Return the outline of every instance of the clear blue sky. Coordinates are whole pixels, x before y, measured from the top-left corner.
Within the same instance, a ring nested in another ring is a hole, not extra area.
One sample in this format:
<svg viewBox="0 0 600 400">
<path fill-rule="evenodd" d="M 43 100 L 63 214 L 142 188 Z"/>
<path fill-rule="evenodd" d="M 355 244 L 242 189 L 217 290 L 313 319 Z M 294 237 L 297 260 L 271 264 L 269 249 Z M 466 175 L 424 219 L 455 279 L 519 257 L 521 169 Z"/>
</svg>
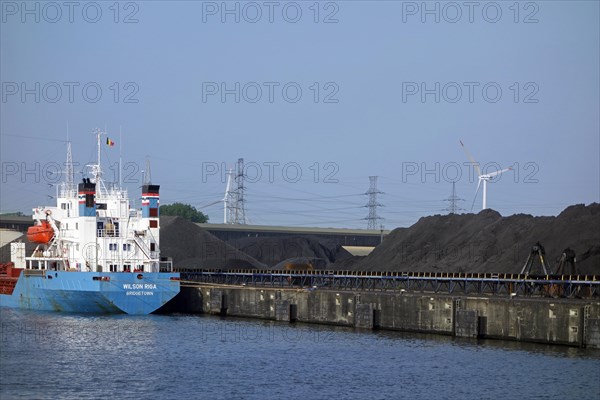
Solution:
<svg viewBox="0 0 600 400">
<path fill-rule="evenodd" d="M 587 1 L 496 2 L 476 2 L 472 9 L 462 3 L 428 2 L 424 11 L 421 2 L 361 1 L 309 2 L 226 2 L 229 14 L 221 2 L 159 1 L 120 2 L 118 11 L 113 2 L 78 2 L 70 9 L 60 3 L 2 2 L 0 65 L 2 86 L 0 135 L 2 169 L 0 212 L 29 211 L 34 206 L 52 203 L 55 163 L 64 163 L 68 123 L 75 161 L 83 164 L 94 158 L 93 128 L 106 128 L 117 146 L 103 148 L 103 158 L 113 164 L 118 161 L 121 144 L 131 193 L 138 193 L 146 156 L 150 157 L 153 183 L 161 183 L 161 204 L 182 201 L 201 207 L 221 199 L 226 185 L 219 175 L 206 175 L 243 157 L 250 165 L 247 172 L 258 182 L 246 184 L 247 216 L 255 224 L 350 227 L 366 227 L 369 175 L 379 176 L 380 214 L 387 229 L 410 225 L 422 216 L 444 213 L 458 166 L 461 174 L 455 186 L 463 208 L 470 211 L 477 184 L 458 141 L 462 139 L 477 161 L 494 171 L 496 166 L 516 168 L 488 187 L 488 206 L 504 214 L 555 215 L 570 204 L 600 201 L 600 162 L 599 1 Z M 213 222 L 222 222 L 221 204 L 203 208 Z M 481 208 L 481 192 L 474 209 Z M 113 172 L 105 165 L 108 180 Z"/>
</svg>

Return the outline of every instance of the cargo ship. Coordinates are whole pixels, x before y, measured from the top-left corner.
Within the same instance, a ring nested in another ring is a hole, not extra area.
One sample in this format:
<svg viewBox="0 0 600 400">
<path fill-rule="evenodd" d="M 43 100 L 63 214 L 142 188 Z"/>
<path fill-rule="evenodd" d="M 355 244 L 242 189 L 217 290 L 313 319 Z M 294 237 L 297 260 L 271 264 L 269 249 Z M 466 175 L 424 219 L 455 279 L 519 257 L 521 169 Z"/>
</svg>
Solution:
<svg viewBox="0 0 600 400">
<path fill-rule="evenodd" d="M 57 188 L 56 205 L 33 208 L 33 226 L 28 228 L 27 239 L 35 248 L 30 254 L 26 254 L 26 242 L 11 242 L 11 263 L 4 265 L 0 272 L 0 306 L 27 309 L 82 313 L 123 313 L 140 315 L 154 312 L 174 297 L 180 290 L 179 273 L 173 272 L 172 262 L 160 255 L 159 185 L 152 184 L 146 173 L 141 190 L 141 208 L 131 208 L 127 191 L 120 184 L 103 181 L 100 161 L 102 136 L 106 134 L 97 130 L 95 134 L 98 148 L 96 162 L 87 166 L 90 176 L 75 185 L 70 143 L 67 144 L 66 178 Z M 108 145 L 115 143 L 107 139 Z"/>
</svg>

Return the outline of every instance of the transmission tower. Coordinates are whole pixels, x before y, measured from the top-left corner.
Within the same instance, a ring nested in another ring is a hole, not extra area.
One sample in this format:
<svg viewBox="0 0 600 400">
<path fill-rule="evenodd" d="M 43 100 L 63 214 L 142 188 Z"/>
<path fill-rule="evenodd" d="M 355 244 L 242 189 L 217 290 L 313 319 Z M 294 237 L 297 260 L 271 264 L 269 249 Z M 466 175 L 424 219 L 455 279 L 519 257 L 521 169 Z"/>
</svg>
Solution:
<svg viewBox="0 0 600 400">
<path fill-rule="evenodd" d="M 233 184 L 235 179 L 234 170 L 230 168 L 227 172 L 227 184 L 224 199 L 224 224 L 233 224 L 235 220 L 237 205 L 237 195 L 234 189 Z"/>
<path fill-rule="evenodd" d="M 235 193 L 236 194 L 235 207 L 235 213 L 233 223 L 238 224 L 246 224 L 245 207 L 245 202 L 244 195 L 245 187 L 244 182 L 245 178 L 244 171 L 244 159 L 239 157 L 237 164 L 237 168 L 236 183 L 237 185 Z"/>
<path fill-rule="evenodd" d="M 465 200 L 461 198 L 460 198 L 456 195 L 455 184 L 455 182 L 452 182 L 452 191 L 450 197 L 443 200 L 449 202 L 449 206 L 445 209 L 442 211 L 447 211 L 451 214 L 456 214 L 460 211 L 464 211 L 464 209 L 459 206 L 459 202 Z"/>
<path fill-rule="evenodd" d="M 383 206 L 377 202 L 377 194 L 384 194 L 377 189 L 377 176 L 369 176 L 370 185 L 369 189 L 366 193 L 369 197 L 369 203 L 364 207 L 368 207 L 369 211 L 368 216 L 364 219 L 368 220 L 367 229 L 372 230 L 376 230 L 378 227 L 378 220 L 384 219 L 377 215 L 377 207 Z"/>
</svg>

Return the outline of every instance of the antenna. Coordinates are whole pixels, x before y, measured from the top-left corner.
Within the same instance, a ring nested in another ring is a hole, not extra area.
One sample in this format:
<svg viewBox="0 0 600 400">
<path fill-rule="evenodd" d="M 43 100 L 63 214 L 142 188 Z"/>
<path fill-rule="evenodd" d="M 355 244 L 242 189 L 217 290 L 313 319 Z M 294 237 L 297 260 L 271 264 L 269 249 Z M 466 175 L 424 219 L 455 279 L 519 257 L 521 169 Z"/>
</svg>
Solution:
<svg viewBox="0 0 600 400">
<path fill-rule="evenodd" d="M 146 156 L 145 165 L 144 175 L 143 184 L 145 185 L 150 185 L 152 180 L 151 175 L 150 160 L 149 156 Z"/>
<path fill-rule="evenodd" d="M 65 166 L 66 168 L 66 186 L 65 188 L 67 192 L 69 197 L 75 196 L 75 188 L 74 173 L 74 169 L 72 157 L 72 152 L 70 139 L 69 132 L 69 123 L 67 120 L 67 158 Z"/>
<path fill-rule="evenodd" d="M 101 134 L 102 136 L 102 131 L 98 128 L 97 128 L 92 132 L 96 135 L 97 139 L 97 163 L 98 167 L 100 165 L 101 157 L 100 138 Z"/>
<path fill-rule="evenodd" d="M 91 172 L 94 177 L 94 182 L 97 186 L 97 190 L 96 194 L 98 198 L 104 197 L 103 190 L 106 194 L 106 188 L 102 179 L 101 156 L 101 143 L 100 139 L 101 135 L 106 134 L 106 132 L 102 132 L 100 129 L 96 128 L 93 132 L 97 138 L 97 164 L 91 164 Z"/>
<path fill-rule="evenodd" d="M 465 210 L 458 205 L 459 201 L 464 201 L 464 199 L 460 198 L 456 195 L 455 183 L 453 180 L 452 185 L 452 191 L 450 197 L 449 197 L 443 200 L 448 202 L 450 203 L 448 207 L 442 211 L 448 211 L 450 215 L 451 214 L 457 214 L 458 211 L 463 211 Z"/>
<path fill-rule="evenodd" d="M 369 211 L 368 216 L 364 219 L 368 220 L 367 229 L 372 230 L 377 230 L 378 220 L 384 219 L 377 215 L 377 207 L 383 206 L 377 202 L 377 194 L 384 194 L 377 189 L 377 176 L 369 176 L 370 185 L 369 189 L 366 193 L 369 197 L 369 203 L 364 207 L 368 207 Z"/>
<path fill-rule="evenodd" d="M 69 197 L 75 196 L 75 192 L 74 171 L 72 157 L 71 143 L 69 140 L 67 143 L 67 158 L 65 168 L 66 166 L 66 185 L 65 189 Z"/>
<path fill-rule="evenodd" d="M 122 189 L 122 128 L 123 127 L 119 126 L 119 171 L 118 176 L 119 180 L 118 185 L 119 189 Z"/>
<path fill-rule="evenodd" d="M 478 183 L 475 196 L 471 208 L 472 212 L 474 205 L 476 199 L 482 182 L 483 182 L 483 193 L 482 210 L 487 209 L 487 182 L 491 180 L 492 178 L 505 172 L 513 169 L 510 167 L 487 174 L 483 174 L 478 163 L 474 159 L 468 151 L 462 140 L 459 140 L 463 150 L 471 162 L 474 166 L 478 175 Z"/>
</svg>

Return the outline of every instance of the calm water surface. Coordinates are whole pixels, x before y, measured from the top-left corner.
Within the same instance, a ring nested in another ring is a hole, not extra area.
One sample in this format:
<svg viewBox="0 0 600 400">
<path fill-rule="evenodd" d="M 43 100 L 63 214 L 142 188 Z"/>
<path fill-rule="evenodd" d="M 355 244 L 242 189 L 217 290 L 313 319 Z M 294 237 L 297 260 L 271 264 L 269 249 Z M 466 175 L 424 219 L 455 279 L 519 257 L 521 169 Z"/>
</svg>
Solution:
<svg viewBox="0 0 600 400">
<path fill-rule="evenodd" d="M 462 340 L 445 337 L 385 332 L 356 331 L 352 329 L 298 324 L 294 325 L 252 320 L 189 315 L 109 316 L 74 315 L 23 311 L 0 308 L 1 333 L 0 352 L 0 396 L 2 400 L 17 398 L 165 398 L 256 399 L 260 398 L 323 399 L 507 399 L 600 399 L 600 351 L 509 342 Z"/>
</svg>

